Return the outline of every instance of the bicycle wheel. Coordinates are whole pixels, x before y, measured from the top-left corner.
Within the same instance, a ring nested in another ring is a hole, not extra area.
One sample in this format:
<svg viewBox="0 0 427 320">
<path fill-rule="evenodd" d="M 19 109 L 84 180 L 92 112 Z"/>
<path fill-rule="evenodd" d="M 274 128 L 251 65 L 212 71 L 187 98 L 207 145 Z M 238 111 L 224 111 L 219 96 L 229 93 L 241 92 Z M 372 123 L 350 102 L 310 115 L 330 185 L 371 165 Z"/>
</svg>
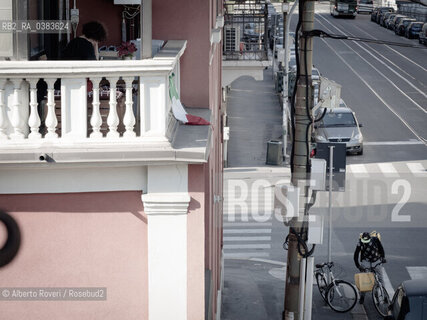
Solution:
<svg viewBox="0 0 427 320">
<path fill-rule="evenodd" d="M 388 312 L 388 308 L 390 304 L 390 300 L 389 296 L 387 292 L 383 286 L 376 283 L 373 288 L 372 293 L 372 297 L 374 304 L 375 307 L 379 314 L 384 317 L 387 316 Z"/>
<path fill-rule="evenodd" d="M 328 287 L 326 295 L 328 304 L 331 308 L 333 310 L 340 313 L 344 313 L 350 311 L 354 307 L 357 302 L 357 292 L 354 286 L 348 282 L 343 280 L 337 280 Z"/>
<path fill-rule="evenodd" d="M 325 276 L 321 273 L 319 272 L 315 274 L 317 285 L 320 293 L 324 301 L 327 303 L 326 293 L 327 289 L 327 282 Z"/>
</svg>

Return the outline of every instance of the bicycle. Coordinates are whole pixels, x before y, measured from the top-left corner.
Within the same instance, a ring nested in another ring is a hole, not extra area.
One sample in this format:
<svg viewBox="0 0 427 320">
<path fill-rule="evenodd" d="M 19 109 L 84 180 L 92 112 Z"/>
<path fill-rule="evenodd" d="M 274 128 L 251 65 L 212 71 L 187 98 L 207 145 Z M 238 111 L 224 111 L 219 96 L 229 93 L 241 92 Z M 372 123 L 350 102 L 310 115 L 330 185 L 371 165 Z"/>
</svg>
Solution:
<svg viewBox="0 0 427 320">
<path fill-rule="evenodd" d="M 358 296 L 356 288 L 350 283 L 344 280 L 337 280 L 334 276 L 332 270 L 333 265 L 334 267 L 334 262 L 326 262 L 328 263 L 316 264 L 315 276 L 318 288 L 322 297 L 332 310 L 340 313 L 344 313 L 350 311 L 356 305 Z M 325 275 L 329 276 L 330 281 L 329 283 Z"/>
<path fill-rule="evenodd" d="M 391 302 L 389 295 L 383 284 L 380 280 L 380 277 L 377 270 L 378 266 L 382 265 L 382 261 L 373 266 L 371 262 L 371 265 L 369 268 L 365 268 L 365 272 L 373 272 L 375 281 L 372 291 L 372 298 L 376 309 L 379 314 L 384 317 L 388 315 L 388 308 Z"/>
</svg>

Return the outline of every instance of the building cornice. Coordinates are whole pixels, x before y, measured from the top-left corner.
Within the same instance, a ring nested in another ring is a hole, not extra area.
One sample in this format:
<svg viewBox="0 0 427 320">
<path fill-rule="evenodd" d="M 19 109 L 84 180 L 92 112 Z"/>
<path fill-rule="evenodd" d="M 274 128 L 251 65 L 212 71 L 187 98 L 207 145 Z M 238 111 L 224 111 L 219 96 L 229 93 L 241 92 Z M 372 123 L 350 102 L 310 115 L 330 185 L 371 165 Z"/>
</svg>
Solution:
<svg viewBox="0 0 427 320">
<path fill-rule="evenodd" d="M 142 195 L 142 199 L 144 206 L 144 212 L 148 215 L 186 215 L 188 212 L 188 207 L 191 199 L 188 193 L 182 192 L 176 192 L 174 193 L 151 193 Z"/>
</svg>

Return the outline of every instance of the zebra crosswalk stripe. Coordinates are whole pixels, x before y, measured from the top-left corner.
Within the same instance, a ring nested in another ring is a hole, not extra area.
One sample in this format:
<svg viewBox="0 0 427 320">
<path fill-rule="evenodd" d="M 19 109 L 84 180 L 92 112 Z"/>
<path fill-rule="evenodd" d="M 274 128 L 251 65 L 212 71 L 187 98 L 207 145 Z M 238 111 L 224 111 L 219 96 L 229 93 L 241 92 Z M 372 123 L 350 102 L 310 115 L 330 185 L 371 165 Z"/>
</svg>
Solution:
<svg viewBox="0 0 427 320">
<path fill-rule="evenodd" d="M 269 257 L 269 253 L 267 252 L 224 252 L 224 258 L 227 259 L 243 259 L 261 257 Z"/>
<path fill-rule="evenodd" d="M 225 234 L 258 234 L 267 233 L 267 234 L 271 233 L 271 229 L 224 229 L 223 232 Z"/>
<path fill-rule="evenodd" d="M 241 236 L 235 236 L 231 237 L 225 237 L 223 238 L 224 242 L 239 241 L 271 241 L 271 236 L 247 236 L 249 237 Z"/>
<path fill-rule="evenodd" d="M 365 166 L 366 165 L 360 164 L 352 164 L 354 165 L 349 165 L 347 169 L 349 169 L 349 171 L 353 174 L 358 176 L 356 177 L 369 177 L 368 171 L 367 170 Z"/>
<path fill-rule="evenodd" d="M 392 163 L 377 163 L 377 165 L 382 173 L 387 177 L 398 177 L 399 175 Z"/>
<path fill-rule="evenodd" d="M 271 249 L 271 245 L 269 244 L 224 244 L 224 249 Z"/>
<path fill-rule="evenodd" d="M 421 163 L 409 163 L 405 164 L 407 165 L 409 169 L 414 175 L 419 176 L 424 174 L 424 176 L 427 172 L 424 168 Z"/>
<path fill-rule="evenodd" d="M 420 279 L 427 279 L 427 267 L 423 266 L 407 266 L 406 268 L 412 280 L 413 279 L 417 280 Z"/>
</svg>

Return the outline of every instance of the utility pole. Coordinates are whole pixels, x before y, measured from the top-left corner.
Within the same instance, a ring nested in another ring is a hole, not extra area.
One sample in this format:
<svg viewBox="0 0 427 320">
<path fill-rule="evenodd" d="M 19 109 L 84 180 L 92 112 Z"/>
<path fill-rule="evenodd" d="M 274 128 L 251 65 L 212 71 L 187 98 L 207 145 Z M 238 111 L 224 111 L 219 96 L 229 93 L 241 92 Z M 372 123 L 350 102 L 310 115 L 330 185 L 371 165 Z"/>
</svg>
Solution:
<svg viewBox="0 0 427 320">
<path fill-rule="evenodd" d="M 283 102 L 282 111 L 283 145 L 283 150 L 284 150 L 283 154 L 286 161 L 287 151 L 287 137 L 289 128 L 288 127 L 288 114 L 290 109 L 289 104 L 288 94 L 289 88 L 289 54 L 290 50 L 289 37 L 290 22 L 294 11 L 298 3 L 296 0 L 289 12 L 286 21 L 284 24 L 284 34 L 285 38 L 284 43 L 285 53 L 283 85 Z"/>
<path fill-rule="evenodd" d="M 286 287 L 283 319 L 292 319 L 290 314 L 293 314 L 293 319 L 302 319 L 302 317 L 299 306 L 305 302 L 299 298 L 303 296 L 300 291 L 306 289 L 300 286 L 300 267 L 302 258 L 299 254 L 297 237 L 290 229 L 303 236 L 303 240 L 307 241 L 308 227 L 304 220 L 308 214 L 307 207 L 310 189 L 308 183 L 310 172 L 310 150 L 309 146 L 311 134 L 311 122 L 313 102 L 311 88 L 312 60 L 312 54 L 313 42 L 312 37 L 298 37 L 301 35 L 295 34 L 299 39 L 299 70 L 300 76 L 297 83 L 297 87 L 294 117 L 295 115 L 295 134 L 293 138 L 292 176 L 291 181 L 294 186 L 300 188 L 299 208 L 298 217 L 294 217 L 290 222 L 287 265 L 287 270 L 285 282 Z M 300 12 L 299 17 L 302 29 L 302 33 L 313 30 L 314 22 L 314 1 L 308 0 L 299 0 L 299 8 Z M 306 93 L 308 97 L 308 102 L 306 99 Z"/>
</svg>

